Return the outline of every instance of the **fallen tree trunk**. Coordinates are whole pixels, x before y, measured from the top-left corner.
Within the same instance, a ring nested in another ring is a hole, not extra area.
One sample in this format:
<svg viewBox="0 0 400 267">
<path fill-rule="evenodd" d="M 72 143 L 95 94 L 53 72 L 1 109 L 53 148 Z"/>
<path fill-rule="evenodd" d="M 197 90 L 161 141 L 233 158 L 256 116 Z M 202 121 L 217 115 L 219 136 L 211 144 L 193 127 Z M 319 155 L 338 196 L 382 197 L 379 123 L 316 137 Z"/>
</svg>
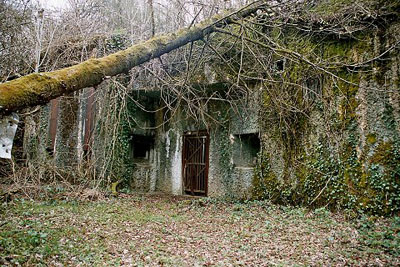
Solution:
<svg viewBox="0 0 400 267">
<path fill-rule="evenodd" d="M 258 1 L 248 6 L 226 16 L 217 15 L 208 20 L 188 28 L 182 29 L 170 34 L 161 35 L 144 42 L 134 45 L 127 49 L 98 59 L 90 59 L 77 65 L 55 71 L 42 73 L 36 73 L 25 76 L 18 79 L 0 84 L 0 114 L 7 114 L 28 107 L 44 104 L 57 97 L 77 90 L 98 85 L 107 77 L 127 72 L 134 67 L 194 41 L 198 40 L 211 33 L 216 31 L 217 28 L 233 22 L 237 20 L 251 15 L 258 10 L 266 7 L 266 4 L 261 1 Z"/>
</svg>

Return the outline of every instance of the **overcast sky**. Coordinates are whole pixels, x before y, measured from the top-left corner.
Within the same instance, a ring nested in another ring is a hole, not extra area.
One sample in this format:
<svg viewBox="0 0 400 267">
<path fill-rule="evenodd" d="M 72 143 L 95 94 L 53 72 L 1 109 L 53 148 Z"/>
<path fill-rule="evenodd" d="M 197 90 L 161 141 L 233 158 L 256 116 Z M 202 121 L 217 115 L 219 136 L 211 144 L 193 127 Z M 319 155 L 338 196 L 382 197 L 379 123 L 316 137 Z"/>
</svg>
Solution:
<svg viewBox="0 0 400 267">
<path fill-rule="evenodd" d="M 42 7 L 49 8 L 58 8 L 56 9 L 64 8 L 68 5 L 68 1 L 66 0 L 37 0 L 44 6 Z"/>
</svg>

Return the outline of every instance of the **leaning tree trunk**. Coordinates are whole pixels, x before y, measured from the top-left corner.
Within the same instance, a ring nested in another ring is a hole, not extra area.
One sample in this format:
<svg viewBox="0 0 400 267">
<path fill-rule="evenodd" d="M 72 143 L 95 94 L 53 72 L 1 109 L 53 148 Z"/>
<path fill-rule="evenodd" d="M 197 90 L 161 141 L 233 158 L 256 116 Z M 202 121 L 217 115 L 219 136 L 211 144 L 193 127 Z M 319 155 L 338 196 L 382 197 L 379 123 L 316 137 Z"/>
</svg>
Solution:
<svg viewBox="0 0 400 267">
<path fill-rule="evenodd" d="M 64 94 L 88 87 L 92 87 L 99 84 L 107 77 L 114 76 L 121 73 L 125 73 L 134 67 L 194 41 L 201 39 L 205 36 L 215 31 L 219 27 L 232 23 L 236 20 L 249 16 L 258 10 L 266 7 L 266 4 L 261 1 L 256 1 L 257 5 L 250 5 L 226 16 L 217 15 L 208 20 L 188 28 L 182 29 L 170 34 L 161 35 L 144 42 L 134 45 L 129 48 L 99 59 L 90 59 L 77 65 L 51 72 L 37 73 L 31 74 L 12 81 L 0 84 L 0 113 L 5 114 L 27 107 L 43 104 Z"/>
</svg>

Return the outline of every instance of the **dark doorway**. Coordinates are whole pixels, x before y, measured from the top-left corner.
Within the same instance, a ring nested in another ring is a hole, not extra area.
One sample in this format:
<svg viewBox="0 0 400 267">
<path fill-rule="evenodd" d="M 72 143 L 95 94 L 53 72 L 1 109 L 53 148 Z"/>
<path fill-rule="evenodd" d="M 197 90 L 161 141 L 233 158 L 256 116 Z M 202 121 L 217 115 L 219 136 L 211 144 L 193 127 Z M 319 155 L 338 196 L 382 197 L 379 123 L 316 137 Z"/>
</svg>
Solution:
<svg viewBox="0 0 400 267">
<path fill-rule="evenodd" d="M 188 132 L 183 137 L 183 155 L 182 160 L 184 189 L 185 193 L 193 195 L 207 196 L 208 180 L 209 158 L 209 135 L 205 132 Z"/>
</svg>

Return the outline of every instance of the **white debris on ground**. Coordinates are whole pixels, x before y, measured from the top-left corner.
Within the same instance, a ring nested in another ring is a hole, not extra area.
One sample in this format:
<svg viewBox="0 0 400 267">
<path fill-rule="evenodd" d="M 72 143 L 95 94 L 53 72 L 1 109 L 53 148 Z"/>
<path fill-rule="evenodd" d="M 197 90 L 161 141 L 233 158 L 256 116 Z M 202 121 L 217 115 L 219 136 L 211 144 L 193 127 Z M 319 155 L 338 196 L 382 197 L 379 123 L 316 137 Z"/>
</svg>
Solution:
<svg viewBox="0 0 400 267">
<path fill-rule="evenodd" d="M 13 143 L 19 120 L 19 118 L 17 114 L 13 113 L 13 114 L 8 116 L 2 117 L 0 117 L 0 158 L 11 159 L 11 154 Z"/>
</svg>

